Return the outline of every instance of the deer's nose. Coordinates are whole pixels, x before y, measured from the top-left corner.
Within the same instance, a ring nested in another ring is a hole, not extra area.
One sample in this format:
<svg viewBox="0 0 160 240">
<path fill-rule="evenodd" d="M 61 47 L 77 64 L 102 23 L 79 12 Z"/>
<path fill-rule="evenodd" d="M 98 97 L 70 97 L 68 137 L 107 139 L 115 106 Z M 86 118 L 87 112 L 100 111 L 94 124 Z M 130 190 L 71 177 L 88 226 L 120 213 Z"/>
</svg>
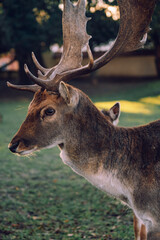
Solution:
<svg viewBox="0 0 160 240">
<path fill-rule="evenodd" d="M 8 147 L 9 147 L 10 151 L 13 151 L 11 152 L 16 153 L 16 150 L 19 144 L 19 141 L 18 141 L 14 143 L 10 143 Z"/>
</svg>

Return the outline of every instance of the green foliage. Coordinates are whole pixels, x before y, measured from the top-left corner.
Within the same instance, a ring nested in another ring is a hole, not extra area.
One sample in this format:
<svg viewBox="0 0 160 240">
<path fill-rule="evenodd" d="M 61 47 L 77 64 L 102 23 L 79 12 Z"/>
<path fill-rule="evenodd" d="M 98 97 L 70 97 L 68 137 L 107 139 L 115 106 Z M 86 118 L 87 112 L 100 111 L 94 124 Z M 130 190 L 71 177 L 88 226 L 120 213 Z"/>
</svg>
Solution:
<svg viewBox="0 0 160 240">
<path fill-rule="evenodd" d="M 105 13 L 104 10 L 100 10 L 93 13 L 88 13 L 88 16 L 92 18 L 92 21 L 89 21 L 88 24 L 88 32 L 92 37 L 91 41 L 90 39 L 91 46 L 96 46 L 101 44 L 102 43 L 107 43 L 111 40 L 115 39 L 117 35 L 119 26 L 118 21 L 114 21 L 112 18 L 112 17 L 107 18 Z"/>
<path fill-rule="evenodd" d="M 23 68 L 25 63 L 32 67 L 31 71 L 35 71 L 31 58 L 31 52 L 34 51 L 40 62 L 43 66 L 43 60 L 41 54 L 42 50 L 48 48 L 52 44 L 56 42 L 62 43 L 61 24 L 61 17 L 62 13 L 59 7 L 59 1 L 55 0 L 54 1 L 50 0 L 28 0 L 27 2 L 22 0 L 6 0 L 1 2 L 0 9 L 0 33 L 2 37 L 0 39 L 0 53 L 7 51 L 12 48 L 15 48 L 16 58 L 19 62 L 20 69 L 19 70 L 19 79 L 22 81 L 20 82 L 29 83 L 29 82 Z"/>
<path fill-rule="evenodd" d="M 151 23 L 151 28 L 152 30 L 150 34 L 151 34 L 151 38 L 153 39 L 155 47 L 158 47 L 156 46 L 160 45 L 160 3 L 158 0 L 157 2 L 153 16 L 153 19 Z"/>
<path fill-rule="evenodd" d="M 104 0 L 105 3 L 112 5 L 115 5 L 113 6 L 117 5 L 117 0 Z"/>
<path fill-rule="evenodd" d="M 7 44 L 11 48 L 15 48 L 16 50 L 20 49 L 20 51 L 29 51 L 31 52 L 34 48 L 35 50 L 40 47 L 41 42 L 46 42 L 48 48 L 51 43 L 60 42 L 61 34 L 60 28 L 61 16 L 61 11 L 58 7 L 58 1 L 45 1 L 29 0 L 26 2 L 22 0 L 19 1 L 15 0 L 5 0 L 1 5 L 1 14 L 0 12 L 1 21 L 0 23 L 3 34 L 1 39 L 2 43 L 0 41 L 0 46 L 5 48 Z M 48 18 L 43 19 L 43 16 L 41 16 L 41 10 L 45 11 L 44 12 L 44 16 L 48 14 Z M 37 20 L 37 14 L 39 14 L 39 18 L 41 17 L 43 21 L 39 22 Z M 5 45 L 4 43 L 4 39 L 8 39 Z M 46 25 L 48 27 L 46 30 Z M 35 12 L 35 8 L 37 11 Z M 3 49 L 0 50 L 3 51 Z"/>
<path fill-rule="evenodd" d="M 88 1 L 87 2 L 87 15 L 89 18 L 90 16 L 92 20 L 88 22 L 88 26 L 87 28 L 88 32 L 92 37 L 92 39 L 90 41 L 91 48 L 98 45 L 107 43 L 111 40 L 115 39 L 117 35 L 119 26 L 119 22 L 118 21 L 114 21 L 112 17 L 107 17 L 105 11 L 105 9 L 99 9 L 94 12 L 90 12 L 90 8 L 92 7 L 96 7 L 98 0 L 94 1 L 90 0 Z M 115 1 L 114 1 L 111 3 L 107 1 L 104 1 L 104 3 L 106 3 L 110 5 L 117 5 Z"/>
<path fill-rule="evenodd" d="M 34 48 L 34 51 L 38 51 L 41 45 L 48 47 L 52 44 L 56 42 L 57 43 L 62 44 L 62 34 L 61 19 L 62 13 L 58 6 L 59 6 L 60 0 L 39 0 L 29 0 L 26 2 L 22 0 L 19 1 L 15 0 L 6 0 L 4 1 L 0 0 L 0 35 L 2 36 L 0 39 L 0 52 L 4 52 L 9 50 L 10 48 L 14 48 L 20 52 L 27 51 L 31 52 Z M 98 0 L 95 1 L 89 0 L 87 6 L 88 15 L 93 18 L 92 23 L 90 21 L 88 24 L 88 30 L 91 35 L 93 35 L 93 41 L 90 43 L 93 45 L 107 42 L 111 39 L 115 38 L 117 34 L 118 28 L 118 23 L 111 18 L 106 18 L 104 10 L 99 11 L 99 10 L 94 13 L 89 12 L 90 8 L 97 4 Z M 160 23 L 159 15 L 160 4 L 157 0 L 157 4 L 153 18 L 152 25 L 153 32 L 151 36 L 153 39 L 158 38 L 154 36 L 159 36 L 159 21 Z M 112 1 L 104 0 L 105 3 L 112 5 L 117 5 L 115 0 Z M 41 21 L 37 23 L 37 19 L 41 14 L 43 10 L 44 16 L 41 16 Z"/>
<path fill-rule="evenodd" d="M 87 2 L 87 6 L 88 8 L 96 6 L 96 4 L 97 4 L 99 0 L 93 0 L 95 1 L 91 0 L 88 0 Z M 103 0 L 104 3 L 115 6 L 116 4 L 117 6 L 117 1 L 115 0 L 110 1 L 112 0 Z"/>
</svg>

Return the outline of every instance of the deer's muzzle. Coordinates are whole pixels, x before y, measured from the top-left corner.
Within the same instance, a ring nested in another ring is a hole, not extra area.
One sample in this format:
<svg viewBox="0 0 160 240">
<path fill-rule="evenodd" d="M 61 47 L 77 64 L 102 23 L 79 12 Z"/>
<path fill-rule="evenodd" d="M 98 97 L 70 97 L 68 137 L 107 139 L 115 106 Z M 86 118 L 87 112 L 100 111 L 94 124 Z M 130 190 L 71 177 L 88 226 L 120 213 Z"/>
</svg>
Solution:
<svg viewBox="0 0 160 240">
<path fill-rule="evenodd" d="M 19 144 L 19 141 L 18 141 L 14 143 L 10 143 L 8 147 L 9 148 L 11 152 L 16 153 L 17 148 Z"/>
<path fill-rule="evenodd" d="M 27 139 L 21 138 L 20 139 L 17 135 L 16 137 L 14 137 L 8 146 L 8 148 L 9 148 L 11 152 L 16 153 L 22 155 L 26 155 L 34 151 L 35 151 L 36 147 L 34 146 L 35 145 L 30 143 L 32 142 Z"/>
</svg>

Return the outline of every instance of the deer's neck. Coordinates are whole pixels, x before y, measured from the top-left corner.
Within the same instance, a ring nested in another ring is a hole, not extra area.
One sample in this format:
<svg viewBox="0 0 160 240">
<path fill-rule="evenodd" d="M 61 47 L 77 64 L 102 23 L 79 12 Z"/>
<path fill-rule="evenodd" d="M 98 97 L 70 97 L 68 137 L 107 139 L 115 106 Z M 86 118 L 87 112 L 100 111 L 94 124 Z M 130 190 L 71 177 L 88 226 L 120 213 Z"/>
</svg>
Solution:
<svg viewBox="0 0 160 240">
<path fill-rule="evenodd" d="M 123 185 L 118 177 L 119 171 L 117 167 L 119 159 L 118 155 L 122 156 L 122 150 L 120 146 L 122 140 L 123 131 L 121 132 L 105 119 L 97 109 L 88 108 L 86 113 L 83 114 L 87 114 L 87 118 L 82 117 L 79 119 L 73 118 L 77 120 L 72 124 L 71 122 L 71 129 L 72 137 L 66 137 L 63 147 L 61 145 L 61 152 L 60 156 L 65 164 L 69 165 L 75 172 L 84 177 L 90 182 L 97 187 L 105 191 L 110 194 L 118 197 L 121 196 L 126 196 L 126 192 L 128 191 Z"/>
<path fill-rule="evenodd" d="M 123 178 L 119 171 L 119 169 L 117 166 L 121 164 L 121 160 L 118 157 L 118 151 L 120 156 L 122 156 L 122 153 L 120 149 L 120 146 L 117 141 L 116 147 L 112 148 L 115 144 L 116 140 L 116 132 L 111 131 L 112 126 L 104 126 L 105 136 L 100 134 L 94 132 L 91 137 L 87 137 L 87 129 L 84 134 L 87 139 L 81 142 L 80 143 L 80 139 L 75 140 L 72 144 L 72 146 L 67 144 L 62 148 L 60 155 L 64 163 L 71 167 L 71 169 L 88 180 L 92 184 L 103 191 L 126 202 L 129 205 L 131 205 L 129 199 L 130 194 L 130 190 L 127 186 L 127 183 L 123 182 L 122 179 Z M 102 130 L 99 129 L 100 133 Z"/>
<path fill-rule="evenodd" d="M 72 164 L 76 165 L 80 169 L 85 171 L 86 169 L 90 169 L 90 171 L 97 172 L 100 166 L 109 153 L 113 150 L 114 142 L 115 141 L 113 136 L 115 131 L 115 127 L 109 122 L 103 116 L 94 106 L 90 105 L 83 109 L 83 115 L 77 116 L 75 115 L 70 122 L 69 129 L 67 129 L 66 134 L 63 145 L 62 152 L 66 154 L 71 161 Z"/>
</svg>

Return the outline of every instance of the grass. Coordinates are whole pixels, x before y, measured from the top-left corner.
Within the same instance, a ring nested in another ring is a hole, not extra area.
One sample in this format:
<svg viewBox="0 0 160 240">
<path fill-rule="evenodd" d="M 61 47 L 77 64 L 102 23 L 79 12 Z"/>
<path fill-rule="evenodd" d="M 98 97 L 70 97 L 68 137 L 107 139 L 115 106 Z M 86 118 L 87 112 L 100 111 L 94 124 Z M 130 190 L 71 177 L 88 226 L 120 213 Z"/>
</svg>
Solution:
<svg viewBox="0 0 160 240">
<path fill-rule="evenodd" d="M 23 120 L 26 114 L 29 102 L 26 100 L 17 101 L 9 100 L 0 102 L 0 111 L 3 116 L 3 120 L 0 124 L 0 208 L 0 239 L 5 240 L 21 240 L 25 239 L 30 240 L 68 240 L 92 239 L 103 240 L 130 240 L 134 238 L 132 223 L 132 211 L 118 201 L 109 197 L 104 193 L 92 186 L 84 179 L 76 174 L 68 167 L 63 164 L 59 157 L 59 152 L 58 148 L 44 150 L 29 158 L 16 156 L 10 153 L 7 146 L 11 139 Z M 122 113 L 120 119 L 120 126 L 132 126 L 146 123 L 159 118 L 160 114 L 160 103 L 159 99 L 160 89 L 160 82 L 156 82 L 133 84 L 129 85 L 119 84 L 119 87 L 113 87 L 108 92 L 107 87 L 90 94 L 93 101 L 101 107 L 105 101 L 105 106 L 111 106 L 113 102 L 117 101 L 121 102 Z"/>
</svg>

